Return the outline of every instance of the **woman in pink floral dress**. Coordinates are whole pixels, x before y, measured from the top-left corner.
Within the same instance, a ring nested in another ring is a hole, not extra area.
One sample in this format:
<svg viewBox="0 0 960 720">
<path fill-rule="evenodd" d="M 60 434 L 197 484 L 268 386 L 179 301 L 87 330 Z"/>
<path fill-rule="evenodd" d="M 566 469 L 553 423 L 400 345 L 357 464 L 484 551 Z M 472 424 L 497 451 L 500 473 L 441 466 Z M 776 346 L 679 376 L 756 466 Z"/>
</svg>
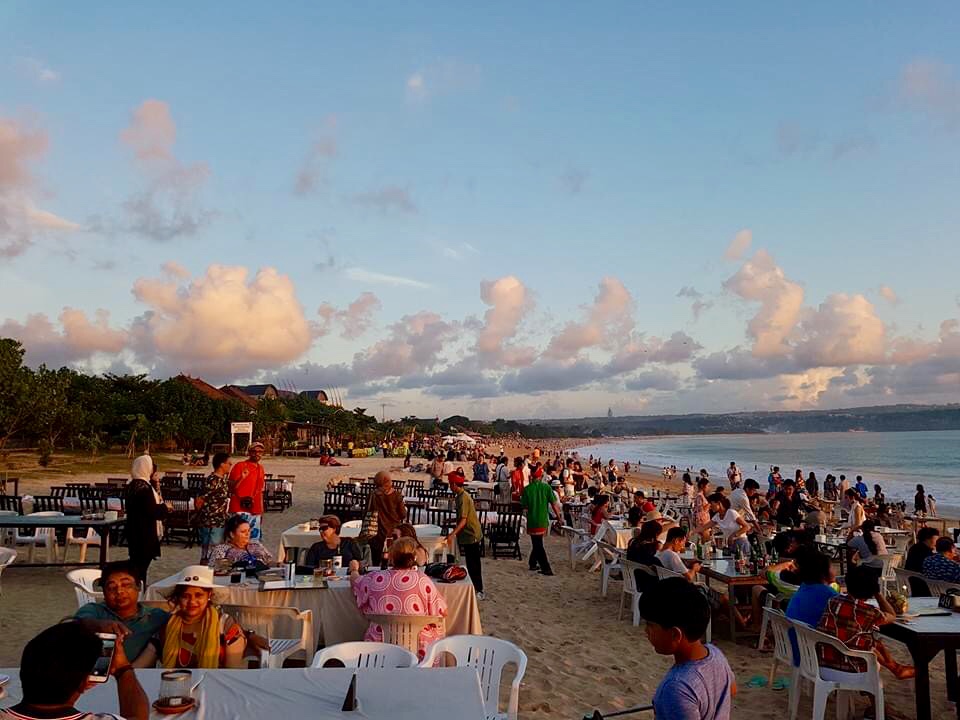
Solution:
<svg viewBox="0 0 960 720">
<path fill-rule="evenodd" d="M 389 552 L 390 568 L 386 570 L 375 570 L 361 577 L 355 562 L 351 562 L 350 573 L 351 583 L 360 612 L 366 615 L 421 615 L 445 617 L 447 613 L 446 601 L 431 578 L 416 569 L 416 542 L 411 538 L 403 537 L 393 541 Z M 430 624 L 420 632 L 418 640 L 418 656 L 422 659 L 428 646 L 445 635 L 444 625 Z M 363 638 L 368 641 L 382 642 L 383 636 L 381 625 L 371 622 Z"/>
</svg>

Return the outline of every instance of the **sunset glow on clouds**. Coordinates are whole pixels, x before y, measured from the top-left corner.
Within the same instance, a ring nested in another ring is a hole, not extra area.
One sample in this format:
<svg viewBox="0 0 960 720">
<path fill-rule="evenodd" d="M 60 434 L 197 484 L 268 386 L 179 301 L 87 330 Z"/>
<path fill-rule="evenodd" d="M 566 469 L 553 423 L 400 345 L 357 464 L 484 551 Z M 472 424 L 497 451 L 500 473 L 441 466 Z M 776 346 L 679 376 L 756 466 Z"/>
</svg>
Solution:
<svg viewBox="0 0 960 720">
<path fill-rule="evenodd" d="M 528 47 L 531 34 L 562 43 L 574 27 L 521 10 L 497 45 L 468 29 L 490 21 L 447 8 L 444 19 L 402 13 L 386 19 L 376 42 L 307 21 L 266 28 L 263 46 L 252 47 L 240 18 L 214 30 L 218 18 L 203 11 L 196 26 L 209 42 L 167 48 L 175 18 L 161 14 L 151 38 L 120 33 L 138 21 L 131 15 L 79 26 L 127 59 L 120 64 L 63 34 L 43 36 L 27 10 L 0 38 L 31 37 L 32 45 L 9 58 L 10 93 L 0 108 L 0 334 L 24 341 L 28 362 L 165 376 L 185 371 L 216 383 L 264 380 L 308 389 L 337 387 L 351 404 L 389 403 L 394 414 L 512 416 L 714 411 L 960 401 L 959 266 L 956 141 L 960 128 L 960 59 L 916 52 L 917 32 L 896 9 L 856 39 L 859 46 L 886 50 L 842 69 L 820 67 L 802 41 L 816 28 L 798 28 L 795 52 L 810 58 L 812 78 L 824 72 L 846 97 L 831 96 L 795 68 L 769 57 L 776 81 L 727 71 L 755 59 L 759 19 L 749 33 L 718 16 L 683 21 L 703 24 L 691 46 L 678 19 L 658 16 L 653 25 L 674 28 L 677 46 L 642 33 L 644 9 L 626 6 L 630 23 L 597 9 L 594 28 L 580 39 L 593 58 L 590 68 L 562 56 L 548 64 Z M 303 38 L 311 26 L 317 32 L 295 64 L 275 35 Z M 416 26 L 424 49 L 389 42 Z M 144 65 L 139 53 L 162 48 L 167 63 Z M 690 67 L 683 52 L 725 59 Z M 672 72 L 636 48 L 648 46 L 657 58 L 676 58 Z M 452 31 L 458 52 L 440 40 Z"/>
</svg>

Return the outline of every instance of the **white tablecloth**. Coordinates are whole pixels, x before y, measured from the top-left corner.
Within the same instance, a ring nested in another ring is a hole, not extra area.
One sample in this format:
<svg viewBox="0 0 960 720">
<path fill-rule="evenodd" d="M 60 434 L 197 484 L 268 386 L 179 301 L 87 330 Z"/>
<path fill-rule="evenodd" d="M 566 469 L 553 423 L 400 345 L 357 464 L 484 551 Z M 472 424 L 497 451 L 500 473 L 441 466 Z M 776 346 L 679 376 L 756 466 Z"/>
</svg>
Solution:
<svg viewBox="0 0 960 720">
<path fill-rule="evenodd" d="M 613 544 L 620 549 L 626 549 L 633 537 L 634 532 L 634 528 L 628 527 L 624 527 L 622 521 L 605 521 L 606 532 L 604 536 L 604 540 Z"/>
<path fill-rule="evenodd" d="M 215 582 L 228 590 L 222 604 L 233 605 L 282 607 L 292 607 L 301 610 L 311 610 L 313 614 L 314 632 L 317 645 L 329 646 L 343 642 L 362 640 L 368 624 L 357 608 L 355 598 L 347 578 L 331 581 L 328 588 L 323 589 L 312 587 L 312 578 L 297 577 L 300 581 L 295 587 L 279 590 L 259 591 L 257 581 L 233 585 L 228 577 L 216 577 Z M 466 578 L 456 583 L 436 583 L 447 602 L 446 635 L 483 634 L 479 610 L 472 583 Z M 148 587 L 144 597 L 150 601 L 163 600 L 157 586 L 170 585 L 176 579 L 175 574 Z"/>
<path fill-rule="evenodd" d="M 459 720 L 484 720 L 485 716 L 478 675 L 474 668 L 458 668 L 358 670 L 336 668 L 314 669 L 192 671 L 196 680 L 204 673 L 203 679 L 196 693 L 197 709 L 182 716 L 191 720 L 222 720 L 283 718 L 289 720 L 308 718 L 319 720 L 351 718 L 358 720 L 444 720 L 455 717 Z M 106 713 L 119 713 L 116 682 L 112 679 L 83 693 L 77 704 L 78 709 Z M 162 669 L 136 670 L 137 676 L 151 703 L 159 697 Z M 0 707 L 11 707 L 22 698 L 18 668 L 1 670 L 12 677 Z M 354 672 L 357 676 L 358 712 L 344 714 L 341 708 Z M 151 719 L 166 717 L 151 710 Z"/>
</svg>

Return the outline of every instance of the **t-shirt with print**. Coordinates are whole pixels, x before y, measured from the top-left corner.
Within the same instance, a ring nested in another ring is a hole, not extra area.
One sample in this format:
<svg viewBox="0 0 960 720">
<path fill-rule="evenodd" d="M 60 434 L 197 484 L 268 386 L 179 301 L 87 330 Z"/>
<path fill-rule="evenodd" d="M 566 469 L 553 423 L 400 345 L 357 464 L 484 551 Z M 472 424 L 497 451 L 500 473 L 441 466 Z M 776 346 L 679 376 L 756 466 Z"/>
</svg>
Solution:
<svg viewBox="0 0 960 720">
<path fill-rule="evenodd" d="M 658 686 L 653 699 L 654 711 L 657 720 L 728 720 L 731 716 L 734 675 L 722 652 L 715 645 L 707 644 L 708 655 L 702 659 L 673 665 L 667 672 Z"/>
<path fill-rule="evenodd" d="M 923 561 L 923 574 L 930 579 L 954 583 L 960 582 L 960 564 L 950 559 L 939 553 L 935 553 Z"/>
</svg>

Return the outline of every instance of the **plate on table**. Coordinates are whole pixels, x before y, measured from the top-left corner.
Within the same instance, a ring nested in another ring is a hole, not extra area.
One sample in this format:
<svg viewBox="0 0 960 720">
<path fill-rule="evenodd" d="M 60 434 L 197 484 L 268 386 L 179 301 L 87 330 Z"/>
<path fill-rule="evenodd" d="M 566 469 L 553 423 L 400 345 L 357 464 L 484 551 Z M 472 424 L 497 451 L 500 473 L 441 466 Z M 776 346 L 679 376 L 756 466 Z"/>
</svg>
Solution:
<svg viewBox="0 0 960 720">
<path fill-rule="evenodd" d="M 192 698 L 182 698 L 182 702 L 178 705 L 170 705 L 161 703 L 159 699 L 151 705 L 158 713 L 165 715 L 174 715 L 186 712 L 195 708 L 197 702 Z"/>
</svg>

